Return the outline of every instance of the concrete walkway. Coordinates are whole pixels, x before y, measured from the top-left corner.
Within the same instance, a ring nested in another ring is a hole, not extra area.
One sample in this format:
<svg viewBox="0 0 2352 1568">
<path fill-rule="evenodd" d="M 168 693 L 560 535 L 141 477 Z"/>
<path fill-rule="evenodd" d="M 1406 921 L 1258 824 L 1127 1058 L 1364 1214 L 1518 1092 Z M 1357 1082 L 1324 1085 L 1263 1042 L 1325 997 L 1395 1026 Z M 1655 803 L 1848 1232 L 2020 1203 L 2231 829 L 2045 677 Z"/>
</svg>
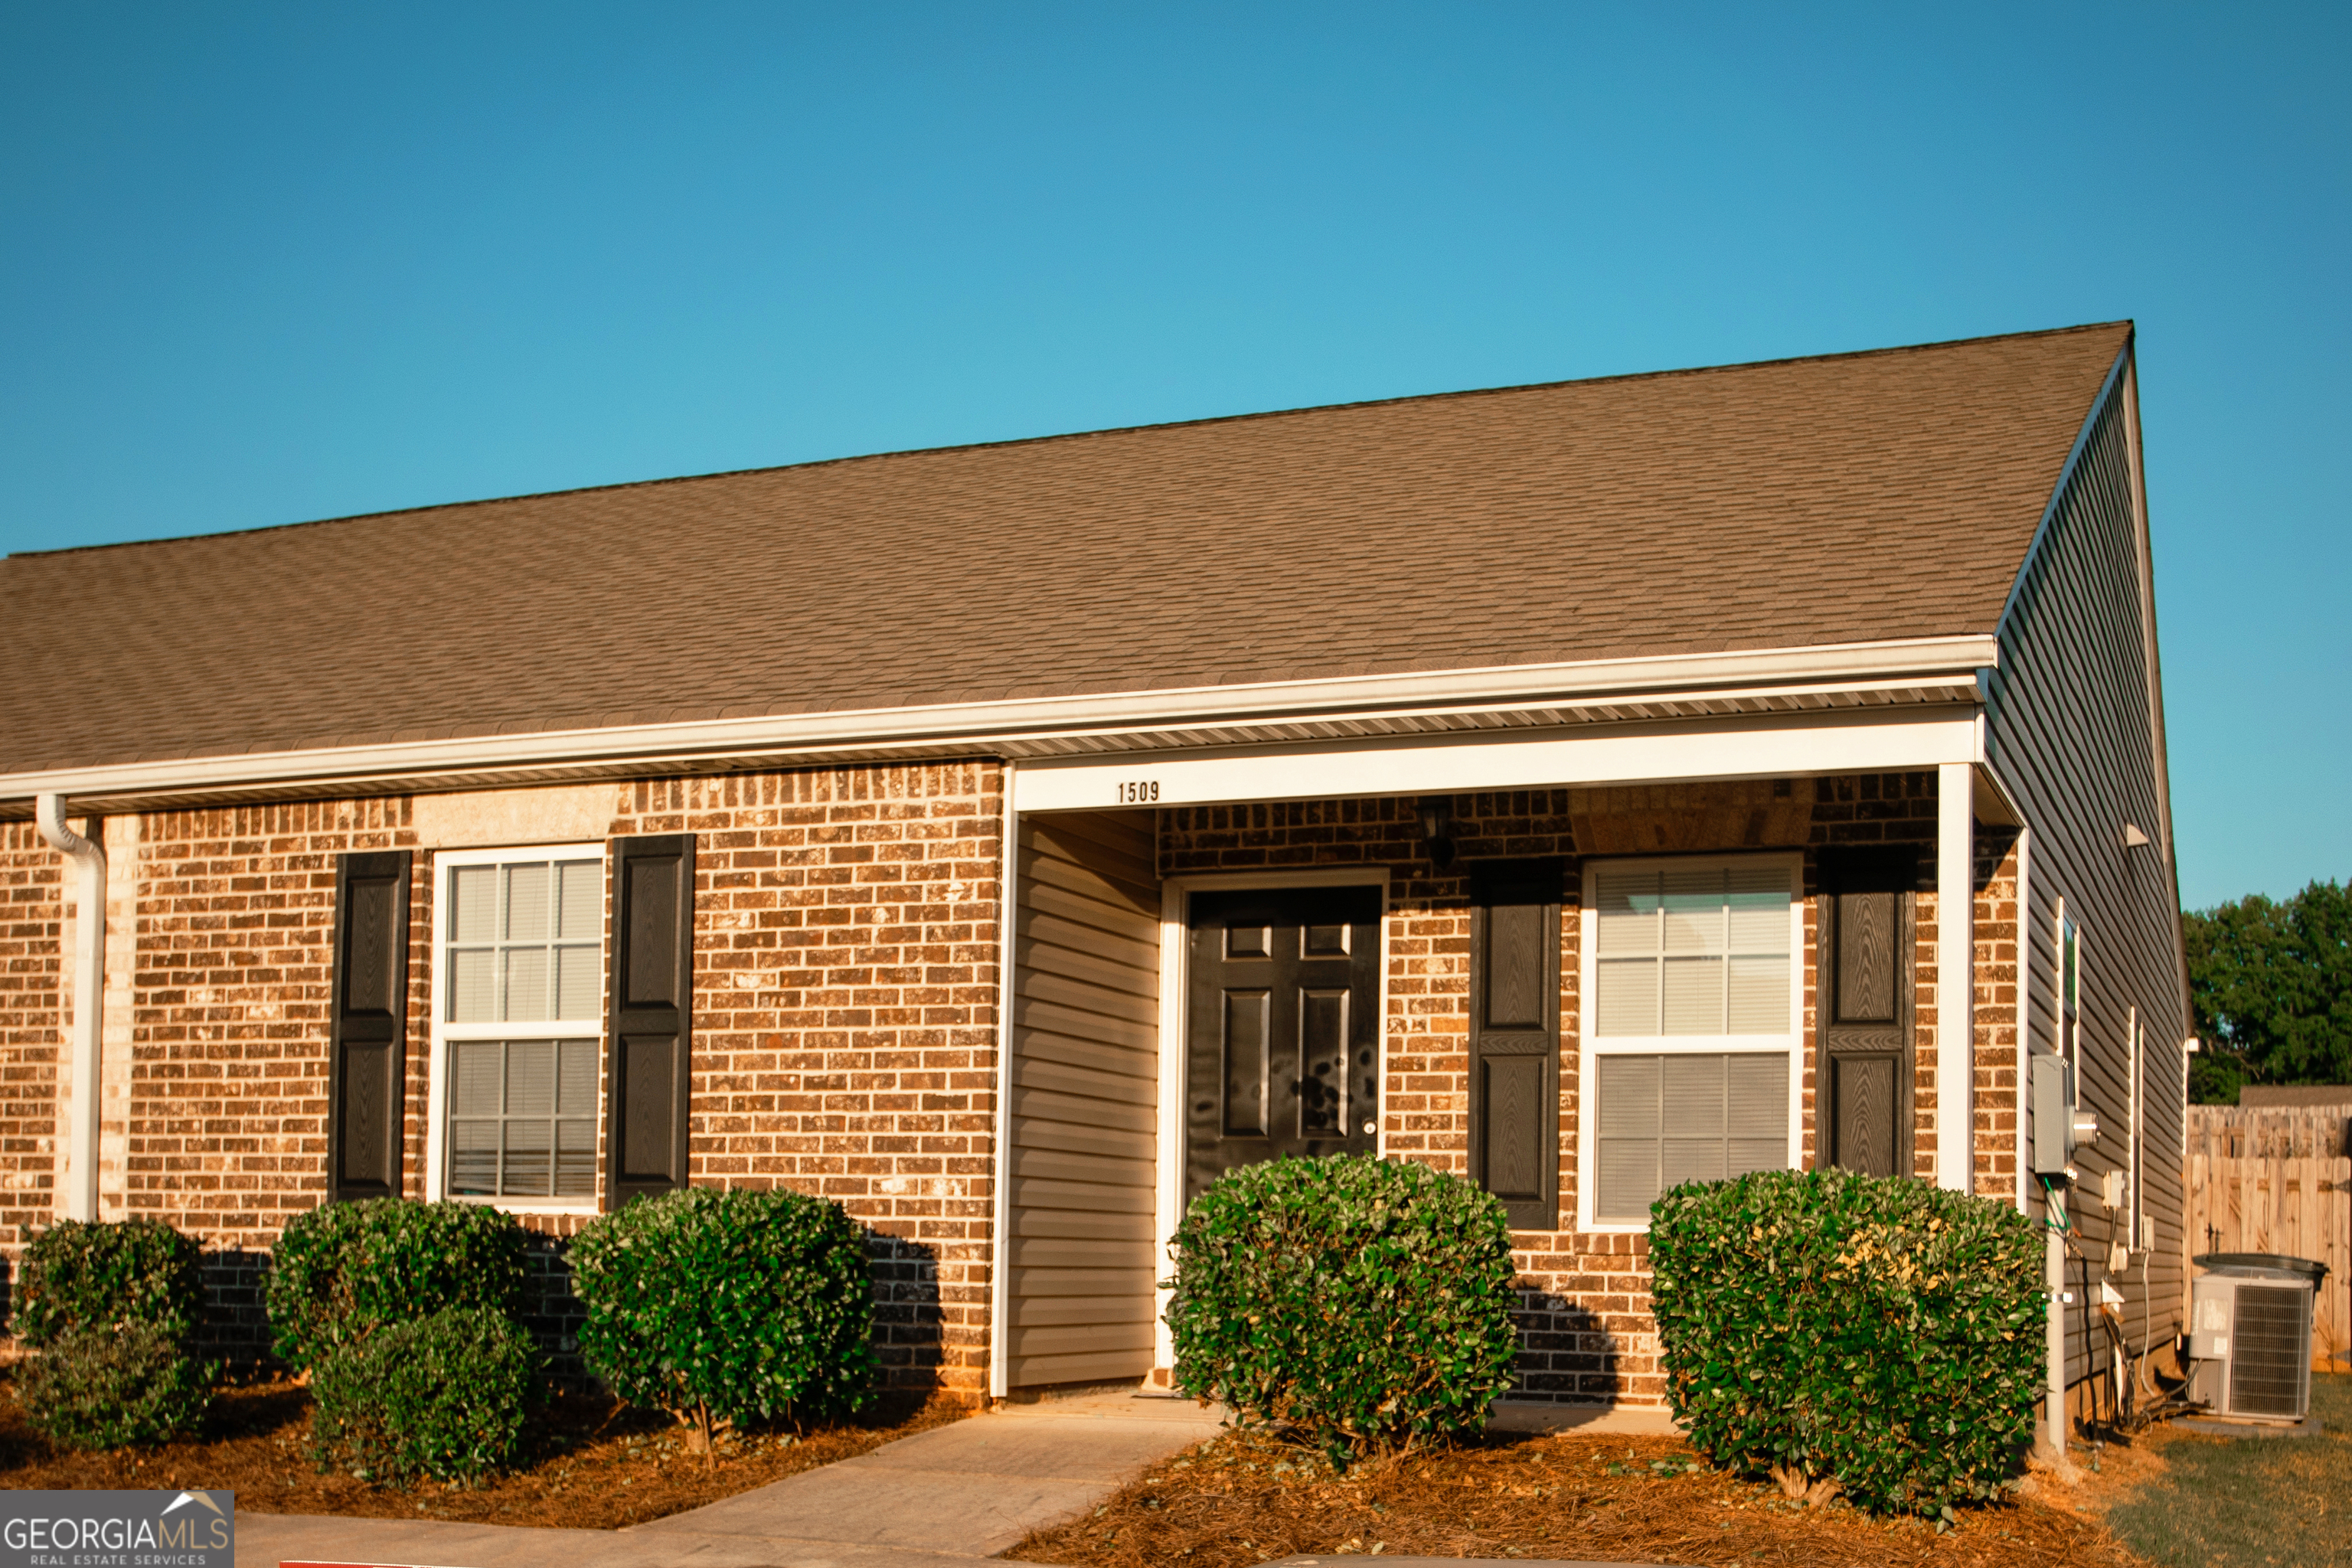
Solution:
<svg viewBox="0 0 2352 1568">
<path fill-rule="evenodd" d="M 446 1522 L 239 1513 L 236 1522 L 238 1568 L 276 1568 L 283 1562 L 434 1565 L 437 1568 L 962 1568 L 1010 1547 L 1034 1529 L 1088 1508 L 1145 1466 L 1216 1434 L 1217 1415 L 1185 1401 L 1136 1397 L 1123 1393 L 1004 1407 L 695 1510 L 622 1531 L 562 1531 Z"/>
</svg>

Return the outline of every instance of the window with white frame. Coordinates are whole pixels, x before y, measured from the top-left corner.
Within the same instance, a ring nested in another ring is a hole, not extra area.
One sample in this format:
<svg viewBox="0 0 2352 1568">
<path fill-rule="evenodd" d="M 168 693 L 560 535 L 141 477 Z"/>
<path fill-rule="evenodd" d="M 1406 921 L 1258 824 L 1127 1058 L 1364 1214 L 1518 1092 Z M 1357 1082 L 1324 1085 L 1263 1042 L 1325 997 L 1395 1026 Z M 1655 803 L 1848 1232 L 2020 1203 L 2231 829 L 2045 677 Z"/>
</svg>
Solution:
<svg viewBox="0 0 2352 1568">
<path fill-rule="evenodd" d="M 485 1200 L 587 1205 L 595 1198 L 598 1069 L 601 1047 L 604 879 L 602 845 L 445 852 L 436 860 L 433 1092 L 435 1164 L 441 1195 Z"/>
<path fill-rule="evenodd" d="M 1799 1038 L 1800 861 L 1790 855 L 1599 862 L 1587 867 L 1584 894 L 1584 1083 L 1591 1086 L 1582 1185 L 1586 1222 L 1604 1226 L 1646 1225 L 1649 1206 L 1662 1192 L 1684 1181 L 1717 1179 L 1791 1163 L 1793 1059 Z"/>
</svg>

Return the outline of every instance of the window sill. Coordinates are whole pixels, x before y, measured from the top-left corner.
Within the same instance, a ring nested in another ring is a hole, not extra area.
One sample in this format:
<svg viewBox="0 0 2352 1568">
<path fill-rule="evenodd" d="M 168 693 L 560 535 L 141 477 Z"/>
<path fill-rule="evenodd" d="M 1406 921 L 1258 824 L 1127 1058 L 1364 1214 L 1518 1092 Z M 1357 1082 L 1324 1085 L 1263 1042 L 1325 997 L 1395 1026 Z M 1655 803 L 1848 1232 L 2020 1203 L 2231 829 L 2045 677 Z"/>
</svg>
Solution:
<svg viewBox="0 0 2352 1568">
<path fill-rule="evenodd" d="M 515 1215 L 573 1215 L 593 1216 L 604 1212 L 595 1199 L 571 1199 L 504 1198 L 469 1194 L 445 1194 L 446 1201 L 495 1208 Z"/>
</svg>

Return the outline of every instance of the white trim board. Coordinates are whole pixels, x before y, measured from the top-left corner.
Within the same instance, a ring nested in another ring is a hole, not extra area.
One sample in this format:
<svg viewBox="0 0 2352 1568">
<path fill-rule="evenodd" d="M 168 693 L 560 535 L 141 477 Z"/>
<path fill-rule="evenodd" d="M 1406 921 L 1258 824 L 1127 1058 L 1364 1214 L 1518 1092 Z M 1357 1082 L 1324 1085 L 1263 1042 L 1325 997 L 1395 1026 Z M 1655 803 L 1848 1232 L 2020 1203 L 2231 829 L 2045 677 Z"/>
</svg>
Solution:
<svg viewBox="0 0 2352 1568">
<path fill-rule="evenodd" d="M 1981 761 L 1981 728 L 1973 706 L 1932 710 L 1870 710 L 1668 721 L 1577 732 L 1293 743 L 1080 762 L 1031 761 L 1019 773 L 1015 805 L 1020 812 L 1328 798 L 1735 777 L 1770 777 L 1925 769 Z"/>
<path fill-rule="evenodd" d="M 1976 681 L 1978 670 L 1998 666 L 1998 640 L 1973 634 L 1920 639 L 1213 686 L 556 731 L 183 758 L 43 770 L 0 777 L 0 798 L 205 792 L 323 781 L 415 780 L 441 773 L 516 773 L 597 761 L 624 769 L 685 758 L 820 757 L 826 753 L 915 747 L 926 753 L 991 751 L 992 744 L 1093 733 L 1339 718 L 1379 710 L 1493 710 L 1620 698 L 1636 701 L 1658 694 L 1739 696 L 1722 689 L 1802 682 L 1799 703 L 1832 702 L 1843 689 L 1888 691 Z"/>
</svg>

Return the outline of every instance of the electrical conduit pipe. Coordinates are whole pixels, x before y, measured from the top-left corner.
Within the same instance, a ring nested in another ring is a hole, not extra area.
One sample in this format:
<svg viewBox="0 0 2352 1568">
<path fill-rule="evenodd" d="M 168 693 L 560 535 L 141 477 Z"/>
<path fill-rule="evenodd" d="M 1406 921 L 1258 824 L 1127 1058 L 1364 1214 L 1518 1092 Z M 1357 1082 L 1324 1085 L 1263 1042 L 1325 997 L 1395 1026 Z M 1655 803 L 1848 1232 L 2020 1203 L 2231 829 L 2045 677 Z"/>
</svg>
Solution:
<svg viewBox="0 0 2352 1568">
<path fill-rule="evenodd" d="M 95 1222 L 99 1211 L 100 1074 L 105 943 L 106 858 L 102 847 L 66 826 L 62 796 L 47 793 L 37 795 L 37 823 L 45 840 L 74 863 L 77 913 L 69 1058 L 71 1077 L 66 1171 L 60 1185 L 65 1218 Z"/>
</svg>

